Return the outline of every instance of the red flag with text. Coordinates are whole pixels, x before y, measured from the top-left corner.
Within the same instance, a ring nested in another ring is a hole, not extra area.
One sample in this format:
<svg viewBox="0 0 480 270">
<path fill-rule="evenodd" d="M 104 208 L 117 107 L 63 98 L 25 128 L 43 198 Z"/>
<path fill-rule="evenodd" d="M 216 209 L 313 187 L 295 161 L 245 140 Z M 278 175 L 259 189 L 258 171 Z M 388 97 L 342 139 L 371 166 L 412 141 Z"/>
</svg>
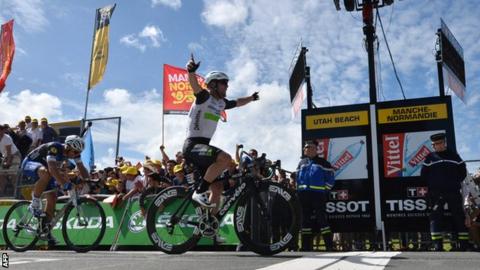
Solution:
<svg viewBox="0 0 480 270">
<path fill-rule="evenodd" d="M 169 65 L 164 63 L 163 86 L 163 110 L 165 114 L 187 114 L 191 106 L 195 99 L 192 88 L 188 80 L 188 74 L 187 70 Z M 202 76 L 197 75 L 197 79 L 201 85 L 205 84 Z"/>
<path fill-rule="evenodd" d="M 15 45 L 13 35 L 13 20 L 11 20 L 1 26 L 0 43 L 0 92 L 4 90 L 6 80 L 11 71 L 11 67 L 13 60 L 15 49 Z"/>
</svg>

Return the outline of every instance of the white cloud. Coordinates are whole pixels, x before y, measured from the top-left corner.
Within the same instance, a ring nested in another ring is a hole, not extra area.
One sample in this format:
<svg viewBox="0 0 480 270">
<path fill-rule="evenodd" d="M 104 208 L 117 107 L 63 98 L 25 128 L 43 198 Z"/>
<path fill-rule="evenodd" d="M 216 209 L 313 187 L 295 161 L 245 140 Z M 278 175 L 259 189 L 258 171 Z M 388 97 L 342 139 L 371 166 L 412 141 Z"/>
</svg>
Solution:
<svg viewBox="0 0 480 270">
<path fill-rule="evenodd" d="M 119 41 L 124 44 L 128 47 L 133 47 L 138 49 L 142 52 L 145 52 L 148 47 L 160 48 L 161 44 L 167 41 L 162 31 L 158 26 L 152 25 L 146 25 L 142 31 L 137 34 L 130 34 L 123 36 Z"/>
<path fill-rule="evenodd" d="M 152 6 L 153 7 L 157 6 L 158 5 L 163 5 L 171 8 L 175 10 L 177 10 L 181 8 L 182 4 L 181 0 L 151 0 Z"/>
<path fill-rule="evenodd" d="M 248 9 L 245 1 L 241 0 L 215 0 L 211 1 L 205 1 L 205 8 L 202 14 L 202 18 L 207 24 L 219 27 L 229 27 L 243 23 L 246 19 L 248 15 Z"/>
<path fill-rule="evenodd" d="M 140 43 L 140 39 L 136 38 L 134 34 L 130 34 L 130 35 L 123 36 L 120 40 L 120 42 L 124 44 L 128 47 L 133 47 L 138 49 L 143 52 L 146 50 L 146 45 Z"/>
<path fill-rule="evenodd" d="M 148 25 L 139 33 L 139 37 L 147 38 L 151 40 L 153 48 L 154 47 L 160 47 L 161 43 L 166 41 L 165 37 L 164 37 L 163 33 L 159 27 L 152 25 Z"/>
<path fill-rule="evenodd" d="M 5 91 L 0 94 L 0 118 L 2 123 L 7 123 L 14 127 L 19 121 L 23 119 L 25 115 L 29 115 L 33 118 L 47 117 L 51 123 L 52 122 L 62 120 L 62 103 L 58 97 L 45 93 L 36 93 L 26 88 L 15 95 L 10 95 L 10 93 Z"/>
<path fill-rule="evenodd" d="M 49 22 L 45 13 L 44 4 L 43 0 L 10 0 L 8 1 L 2 1 L 0 11 L 0 20 L 5 21 L 11 19 L 15 19 L 15 23 L 23 28 L 28 32 L 43 31 Z"/>
</svg>

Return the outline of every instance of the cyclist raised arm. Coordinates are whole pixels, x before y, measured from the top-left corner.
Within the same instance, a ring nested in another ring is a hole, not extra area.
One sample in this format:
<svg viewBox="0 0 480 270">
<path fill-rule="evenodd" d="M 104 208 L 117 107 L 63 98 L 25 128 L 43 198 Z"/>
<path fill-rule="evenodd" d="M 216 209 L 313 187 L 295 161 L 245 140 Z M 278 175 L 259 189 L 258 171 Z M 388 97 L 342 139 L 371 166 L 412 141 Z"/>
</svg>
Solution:
<svg viewBox="0 0 480 270">
<path fill-rule="evenodd" d="M 221 190 L 216 188 L 212 189 L 212 196 L 210 201 L 207 194 L 210 185 L 230 164 L 232 159 L 231 156 L 220 149 L 210 145 L 210 141 L 215 132 L 222 111 L 245 105 L 251 102 L 259 99 L 258 91 L 250 96 L 237 99 L 236 101 L 226 99 L 226 93 L 228 86 L 229 77 L 224 73 L 219 71 L 212 71 L 207 74 L 205 78 L 205 83 L 208 89 L 203 89 L 198 83 L 195 73 L 201 62 L 196 63 L 192 55 L 186 66 L 189 73 L 189 81 L 193 89 L 196 100 L 192 105 L 189 114 L 189 126 L 186 139 L 183 148 L 184 157 L 187 162 L 195 165 L 205 174 L 192 198 L 203 206 L 210 207 L 215 207 L 214 202 L 218 201 Z"/>
</svg>

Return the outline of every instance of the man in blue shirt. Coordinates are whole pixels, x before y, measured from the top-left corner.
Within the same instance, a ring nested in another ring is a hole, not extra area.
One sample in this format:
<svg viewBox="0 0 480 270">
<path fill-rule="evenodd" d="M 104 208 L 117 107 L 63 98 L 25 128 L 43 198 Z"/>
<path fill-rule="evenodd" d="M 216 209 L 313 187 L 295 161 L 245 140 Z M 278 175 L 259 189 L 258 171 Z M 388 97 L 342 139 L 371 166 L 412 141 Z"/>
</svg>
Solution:
<svg viewBox="0 0 480 270">
<path fill-rule="evenodd" d="M 334 170 L 330 163 L 317 155 L 317 146 L 316 142 L 310 141 L 304 145 L 304 157 L 300 162 L 297 168 L 297 191 L 302 205 L 303 215 L 303 221 L 301 234 L 302 236 L 302 251 L 311 251 L 313 248 L 313 233 L 321 233 L 324 240 L 327 251 L 333 250 L 333 236 L 326 217 L 326 204 L 329 192 L 334 184 Z"/>
</svg>

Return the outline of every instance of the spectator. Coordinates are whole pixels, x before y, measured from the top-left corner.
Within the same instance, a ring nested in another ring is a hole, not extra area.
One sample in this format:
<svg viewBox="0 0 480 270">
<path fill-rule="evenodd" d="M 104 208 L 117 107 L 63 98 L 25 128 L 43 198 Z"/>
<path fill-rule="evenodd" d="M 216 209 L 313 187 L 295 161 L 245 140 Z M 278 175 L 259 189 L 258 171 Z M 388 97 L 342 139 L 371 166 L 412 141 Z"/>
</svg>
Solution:
<svg viewBox="0 0 480 270">
<path fill-rule="evenodd" d="M 26 124 L 24 120 L 20 120 L 17 126 L 17 127 L 16 131 L 15 131 L 17 135 L 21 136 L 23 135 L 27 135 L 27 133 L 28 133 L 26 128 Z"/>
<path fill-rule="evenodd" d="M 165 171 L 162 166 L 162 162 L 160 160 L 154 159 L 150 159 L 150 161 L 153 166 L 156 170 L 161 176 L 165 176 Z"/>
<path fill-rule="evenodd" d="M 175 176 L 172 182 L 174 186 L 181 186 L 188 187 L 188 184 L 186 180 L 184 170 L 182 165 L 180 164 L 174 166 L 173 171 Z"/>
<path fill-rule="evenodd" d="M 31 151 L 36 148 L 42 144 L 42 137 L 43 137 L 41 129 L 38 126 L 38 121 L 37 119 L 33 119 L 31 124 L 32 124 L 30 129 L 27 129 L 29 135 L 32 140 L 32 145 L 31 143 L 30 151 Z"/>
<path fill-rule="evenodd" d="M 0 125 L 0 152 L 4 158 L 1 167 L 4 169 L 8 169 L 11 167 L 15 169 L 19 167 L 21 160 L 21 155 L 18 149 L 14 143 L 11 137 L 7 133 L 8 125 Z"/>
<path fill-rule="evenodd" d="M 118 189 L 120 182 L 120 180 L 116 178 L 110 177 L 108 177 L 105 183 L 105 188 L 107 189 L 101 192 L 104 194 L 116 194 L 120 193 L 120 190 Z"/>
<path fill-rule="evenodd" d="M 42 118 L 41 121 L 42 139 L 42 143 L 46 143 L 56 141 L 58 141 L 58 135 L 56 131 L 52 127 L 48 125 L 48 121 L 47 118 Z"/>
<path fill-rule="evenodd" d="M 123 200 L 127 200 L 129 198 L 137 198 L 140 194 L 144 188 L 142 178 L 138 171 L 135 167 L 130 166 L 126 168 L 121 173 L 125 175 L 125 190 L 126 194 L 123 196 L 121 196 Z"/>
<path fill-rule="evenodd" d="M 0 153 L 3 158 L 4 159 L 0 159 L 0 171 L 11 169 L 16 173 L 19 167 L 21 159 L 21 155 L 17 148 L 13 142 L 12 138 L 6 133 L 7 129 L 7 125 L 0 125 Z M 4 194 L 6 187 L 10 187 L 12 188 L 10 192 L 15 190 L 15 181 L 8 182 L 9 177 L 6 177 L 2 174 L 0 177 L 0 196 Z"/>
<path fill-rule="evenodd" d="M 175 160 L 168 160 L 166 164 L 166 174 L 165 176 L 171 180 L 173 182 L 174 177 L 175 179 L 174 168 L 177 164 Z"/>
<path fill-rule="evenodd" d="M 145 216 L 146 213 L 145 208 L 146 210 L 145 198 L 149 195 L 153 194 L 157 194 L 167 187 L 169 187 L 171 184 L 168 179 L 162 176 L 158 173 L 157 173 L 152 172 L 147 175 L 147 178 L 148 188 L 145 189 L 140 196 L 139 201 L 139 203 L 142 215 Z"/>
<path fill-rule="evenodd" d="M 32 140 L 27 131 L 25 122 L 23 120 L 19 122 L 18 127 L 15 133 L 16 133 L 17 140 L 16 145 L 20 152 L 23 160 L 28 153 L 32 143 Z"/>
<path fill-rule="evenodd" d="M 255 159 L 258 157 L 258 151 L 255 149 L 250 149 L 248 153 L 250 155 L 243 155 L 242 158 L 242 164 L 246 165 L 250 163 Z M 239 164 L 240 162 L 240 154 L 241 150 L 243 147 L 243 145 L 239 144 L 237 144 L 236 147 L 236 155 L 235 159 Z"/>
<path fill-rule="evenodd" d="M 32 120 L 30 116 L 26 115 L 24 120 L 26 125 L 26 128 L 27 130 L 31 128 L 32 124 Z"/>
</svg>

